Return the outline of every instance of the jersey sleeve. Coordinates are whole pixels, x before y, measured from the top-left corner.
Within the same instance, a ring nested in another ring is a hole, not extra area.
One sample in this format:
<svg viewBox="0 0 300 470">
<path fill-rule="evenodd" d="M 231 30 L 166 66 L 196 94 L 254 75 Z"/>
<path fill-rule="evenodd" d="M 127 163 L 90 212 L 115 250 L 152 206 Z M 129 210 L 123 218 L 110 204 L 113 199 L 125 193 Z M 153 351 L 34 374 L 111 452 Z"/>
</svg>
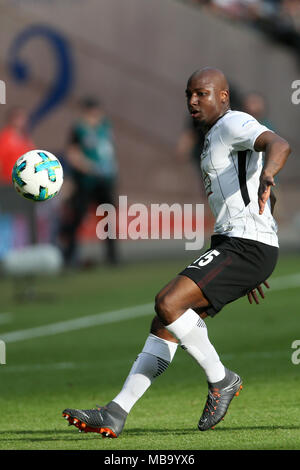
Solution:
<svg viewBox="0 0 300 470">
<path fill-rule="evenodd" d="M 235 150 L 248 150 L 246 149 L 254 150 L 254 146 L 256 139 L 264 132 L 271 130 L 265 126 L 261 124 L 252 116 L 246 113 L 241 112 L 237 112 L 234 116 L 230 116 L 230 119 L 225 120 L 221 130 L 221 137 L 223 142 L 226 146 L 231 147 Z"/>
</svg>

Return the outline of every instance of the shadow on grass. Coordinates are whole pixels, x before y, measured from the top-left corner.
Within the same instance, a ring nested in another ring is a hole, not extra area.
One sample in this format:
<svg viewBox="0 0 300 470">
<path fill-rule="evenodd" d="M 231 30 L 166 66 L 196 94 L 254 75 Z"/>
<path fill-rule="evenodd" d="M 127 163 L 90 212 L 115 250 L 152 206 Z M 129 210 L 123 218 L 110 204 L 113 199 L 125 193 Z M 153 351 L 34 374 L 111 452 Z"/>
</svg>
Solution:
<svg viewBox="0 0 300 470">
<path fill-rule="evenodd" d="M 87 434 L 83 433 L 75 433 L 75 430 L 65 430 L 6 430 L 0 430 L 1 441 L 37 441 L 60 441 L 64 439 L 68 441 L 81 440 Z M 181 435 L 194 434 L 198 430 L 194 428 L 162 429 L 134 428 L 126 430 L 122 436 L 126 437 L 141 436 L 148 434 L 171 435 L 174 434 Z M 219 427 L 214 430 L 214 432 L 247 431 L 253 431 L 294 430 L 299 430 L 300 426 L 284 425 L 277 425 L 273 426 L 249 426 L 227 427 Z M 100 436 L 96 433 L 88 433 L 90 438 L 100 439 Z M 36 436 L 41 435 L 41 438 Z"/>
<path fill-rule="evenodd" d="M 248 426 L 216 427 L 213 432 L 228 431 L 226 432 L 235 431 L 254 431 L 259 430 L 263 431 L 284 430 L 300 430 L 300 425 L 295 426 L 291 425 L 268 425 L 270 426 L 264 425 L 266 426 Z M 194 427 L 190 428 L 183 429 L 185 428 L 175 429 L 145 429 L 135 428 L 129 429 L 125 431 L 127 435 L 137 435 L 145 433 L 159 433 L 160 435 L 171 434 L 189 434 L 194 433 L 199 430 Z"/>
<path fill-rule="evenodd" d="M 35 442 L 48 442 L 65 440 L 68 441 L 82 440 L 83 433 L 81 434 L 68 431 L 50 430 L 20 430 L 16 431 L 10 430 L 8 431 L 0 431 L 1 442 L 22 441 Z M 99 434 L 93 435 L 99 439 Z M 41 438 L 36 436 L 41 435 Z"/>
</svg>

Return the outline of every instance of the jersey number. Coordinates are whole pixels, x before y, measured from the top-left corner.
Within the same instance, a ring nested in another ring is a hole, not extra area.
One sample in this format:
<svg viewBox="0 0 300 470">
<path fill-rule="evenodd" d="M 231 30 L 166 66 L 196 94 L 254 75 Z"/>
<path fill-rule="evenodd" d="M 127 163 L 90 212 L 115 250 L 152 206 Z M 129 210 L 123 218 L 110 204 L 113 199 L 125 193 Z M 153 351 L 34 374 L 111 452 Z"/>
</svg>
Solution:
<svg viewBox="0 0 300 470">
<path fill-rule="evenodd" d="M 216 250 L 211 250 L 205 253 L 196 260 L 195 261 L 193 264 L 197 264 L 202 267 L 207 265 L 208 264 L 213 261 L 214 257 L 215 257 L 221 254 Z"/>
</svg>

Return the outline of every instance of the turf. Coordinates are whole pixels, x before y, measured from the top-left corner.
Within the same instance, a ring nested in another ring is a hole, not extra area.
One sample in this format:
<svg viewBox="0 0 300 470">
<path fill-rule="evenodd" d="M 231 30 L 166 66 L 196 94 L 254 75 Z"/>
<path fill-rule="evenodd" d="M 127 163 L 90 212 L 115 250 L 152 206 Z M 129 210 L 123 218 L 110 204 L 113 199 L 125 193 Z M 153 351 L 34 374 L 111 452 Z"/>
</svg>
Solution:
<svg viewBox="0 0 300 470">
<path fill-rule="evenodd" d="M 7 364 L 0 367 L 1 381 L 0 406 L 1 412 L 0 449 L 73 449 L 146 450 L 173 449 L 184 450 L 219 449 L 300 449 L 300 366 L 291 362 L 291 343 L 299 338 L 299 311 L 300 299 L 299 288 L 288 288 L 267 291 L 265 300 L 258 305 L 252 305 L 244 298 L 228 306 L 214 319 L 207 320 L 210 338 L 226 365 L 240 374 L 244 381 L 244 388 L 239 397 L 234 399 L 225 419 L 215 430 L 202 433 L 197 430 L 197 423 L 206 398 L 207 390 L 204 374 L 188 355 L 179 349 L 171 366 L 153 385 L 136 405 L 129 416 L 125 430 L 118 439 L 103 439 L 95 434 L 81 434 L 62 419 L 61 412 L 65 407 L 88 408 L 106 403 L 118 393 L 135 357 L 142 347 L 149 330 L 151 315 L 135 319 L 7 344 Z M 125 265 L 115 269 L 102 267 L 84 272 L 70 272 L 56 278 L 35 280 L 36 298 L 18 301 L 13 296 L 15 287 L 10 280 L 2 279 L 0 290 L 2 305 L 0 313 L 12 312 L 12 322 L 0 325 L 2 334 L 14 331 L 151 302 L 157 291 L 186 264 L 181 259 L 167 262 L 153 262 Z M 298 273 L 300 256 L 280 257 L 273 278 Z"/>
</svg>

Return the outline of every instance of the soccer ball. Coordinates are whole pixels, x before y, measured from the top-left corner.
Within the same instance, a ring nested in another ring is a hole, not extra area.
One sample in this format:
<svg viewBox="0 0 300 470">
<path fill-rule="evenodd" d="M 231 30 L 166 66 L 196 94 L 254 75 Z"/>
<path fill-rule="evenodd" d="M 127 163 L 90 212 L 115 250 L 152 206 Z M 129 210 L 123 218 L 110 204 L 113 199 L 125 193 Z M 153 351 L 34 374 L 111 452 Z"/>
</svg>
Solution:
<svg viewBox="0 0 300 470">
<path fill-rule="evenodd" d="M 63 182 L 63 170 L 60 162 L 54 155 L 47 151 L 41 150 L 34 150 L 26 153 L 17 160 L 13 168 L 12 175 L 12 182 L 17 192 L 24 197 L 36 201 L 45 201 L 54 197 L 59 191 Z"/>
</svg>

